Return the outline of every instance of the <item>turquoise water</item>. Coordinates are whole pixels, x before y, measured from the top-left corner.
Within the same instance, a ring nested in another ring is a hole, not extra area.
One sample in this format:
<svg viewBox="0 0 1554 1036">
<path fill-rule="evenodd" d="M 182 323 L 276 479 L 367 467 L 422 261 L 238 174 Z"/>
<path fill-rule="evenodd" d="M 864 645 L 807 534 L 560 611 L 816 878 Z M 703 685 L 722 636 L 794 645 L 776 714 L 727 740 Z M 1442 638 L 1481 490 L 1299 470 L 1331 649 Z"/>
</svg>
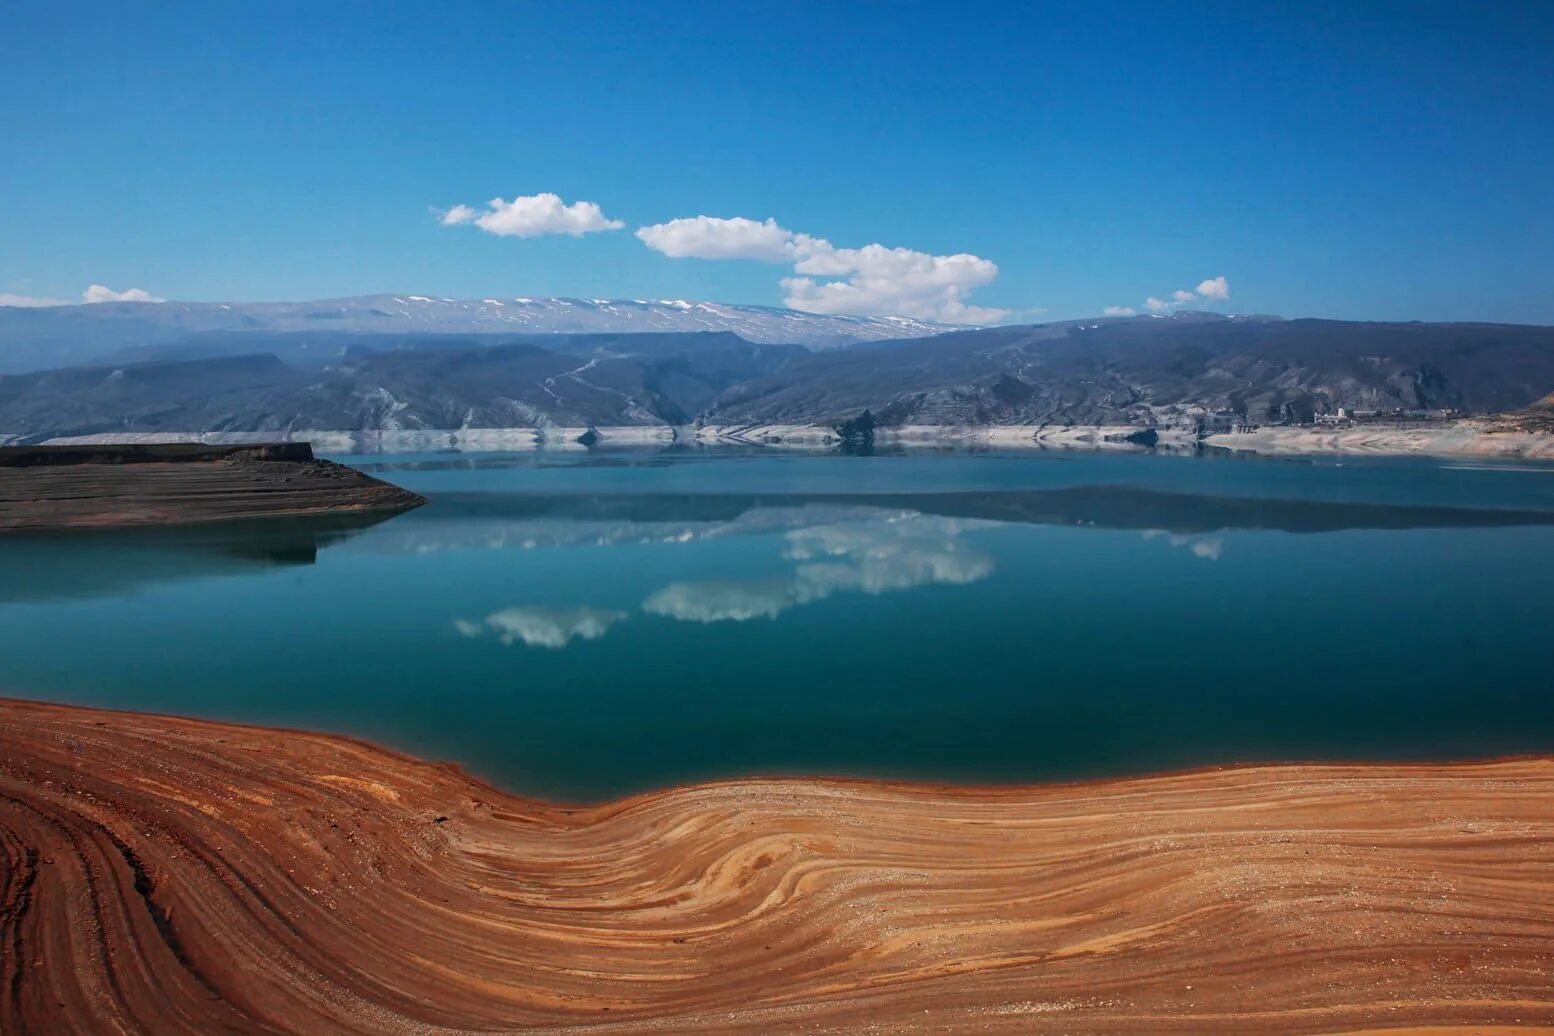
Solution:
<svg viewBox="0 0 1554 1036">
<path fill-rule="evenodd" d="M 445 454 L 342 458 L 429 496 L 428 507 L 376 524 L 309 522 L 0 539 L 0 688 L 30 697 L 342 731 L 443 760 L 518 791 L 584 801 L 691 780 L 754 774 L 865 774 L 965 781 L 1063 779 L 1242 761 L 1467 757 L 1554 749 L 1554 467 L 1413 461 L 1283 460 L 1076 453 L 847 456 L 624 451 L 569 454 Z"/>
</svg>

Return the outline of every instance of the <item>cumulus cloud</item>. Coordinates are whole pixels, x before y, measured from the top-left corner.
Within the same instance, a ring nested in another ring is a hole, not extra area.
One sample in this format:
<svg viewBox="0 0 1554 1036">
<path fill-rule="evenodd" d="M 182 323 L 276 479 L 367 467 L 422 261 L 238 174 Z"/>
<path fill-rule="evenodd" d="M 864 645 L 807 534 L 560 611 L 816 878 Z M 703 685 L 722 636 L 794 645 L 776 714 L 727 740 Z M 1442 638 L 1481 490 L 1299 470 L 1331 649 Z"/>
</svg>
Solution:
<svg viewBox="0 0 1554 1036">
<path fill-rule="evenodd" d="M 877 244 L 858 249 L 833 249 L 829 248 L 796 265 L 794 271 L 847 278 L 819 282 L 809 275 L 782 279 L 786 304 L 792 308 L 815 313 L 905 316 L 948 323 L 980 325 L 994 323 L 1009 314 L 1007 310 L 971 305 L 965 299 L 970 291 L 995 279 L 999 270 L 994 262 L 969 254 L 936 256 L 903 248 L 887 248 Z"/>
<path fill-rule="evenodd" d="M 1225 300 L 1229 299 L 1229 285 L 1226 277 L 1222 275 L 1211 279 L 1206 279 L 1200 282 L 1196 289 L 1196 294 L 1204 299 Z"/>
<path fill-rule="evenodd" d="M 556 194 L 546 192 L 530 196 L 517 196 L 511 202 L 498 197 L 488 201 L 484 212 L 463 204 L 457 204 L 439 214 L 440 223 L 447 226 L 470 224 L 495 235 L 524 238 L 548 235 L 566 235 L 580 237 L 588 233 L 619 229 L 624 226 L 622 221 L 607 218 L 598 204 L 588 201 L 578 201 L 568 205 Z"/>
<path fill-rule="evenodd" d="M 697 216 L 639 228 L 635 235 L 652 249 L 672 258 L 739 259 L 779 263 L 788 261 L 793 255 L 793 235 L 771 219 L 761 222 L 741 217 L 726 219 L 704 216 Z"/>
<path fill-rule="evenodd" d="M 672 258 L 739 259 L 791 265 L 794 275 L 780 281 L 788 307 L 812 313 L 899 316 L 957 324 L 991 324 L 1009 315 L 1007 310 L 976 306 L 966 302 L 969 292 L 996 279 L 998 268 L 994 262 L 969 254 L 938 256 L 910 249 L 872 244 L 857 248 L 839 248 L 827 240 L 783 228 L 773 219 L 758 221 L 742 217 L 725 218 L 702 215 L 639 228 L 635 235 L 651 248 Z"/>
<path fill-rule="evenodd" d="M 642 605 L 646 612 L 682 621 L 706 623 L 773 618 L 794 607 L 822 600 L 842 592 L 879 594 L 932 584 L 962 584 L 978 581 L 993 572 L 993 562 L 987 555 L 967 548 L 959 538 L 967 523 L 909 513 L 900 515 L 797 529 L 788 533 L 787 559 L 800 562 L 789 577 L 746 581 L 676 582 L 654 593 Z"/>
<path fill-rule="evenodd" d="M 82 294 L 82 302 L 89 304 L 107 302 L 133 302 L 156 303 L 166 302 L 164 298 L 154 296 L 146 290 L 138 288 L 130 288 L 119 292 L 100 284 L 91 284 Z"/>
<path fill-rule="evenodd" d="M 627 613 L 579 606 L 558 608 L 536 607 L 514 607 L 491 613 L 482 620 L 454 619 L 454 629 L 462 635 L 471 639 L 493 634 L 505 645 L 520 643 L 530 646 L 560 649 L 575 639 L 594 640 L 604 636 L 613 625 L 627 618 Z"/>
<path fill-rule="evenodd" d="M 1171 313 L 1184 306 L 1200 302 L 1216 302 L 1229 300 L 1230 290 L 1227 278 L 1222 276 L 1202 280 L 1194 290 L 1179 289 L 1172 292 L 1169 300 L 1153 296 L 1147 298 L 1142 305 L 1151 313 L 1159 315 Z M 1137 312 L 1132 306 L 1108 306 L 1103 309 L 1103 316 L 1132 316 Z"/>
</svg>

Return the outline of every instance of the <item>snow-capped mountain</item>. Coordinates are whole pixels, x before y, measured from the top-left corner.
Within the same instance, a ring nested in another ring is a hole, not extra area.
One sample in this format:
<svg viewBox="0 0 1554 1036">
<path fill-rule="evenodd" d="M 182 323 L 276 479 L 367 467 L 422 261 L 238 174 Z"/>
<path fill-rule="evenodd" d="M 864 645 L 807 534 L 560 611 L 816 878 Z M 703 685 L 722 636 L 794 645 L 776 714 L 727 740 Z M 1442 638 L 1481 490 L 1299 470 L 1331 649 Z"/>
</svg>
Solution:
<svg viewBox="0 0 1554 1036">
<path fill-rule="evenodd" d="M 124 348 L 172 343 L 187 335 L 217 332 L 502 333 L 601 333 L 731 331 L 750 342 L 796 344 L 822 349 L 862 341 L 921 337 L 950 329 L 944 326 L 910 319 L 821 315 L 780 308 L 672 300 L 629 300 L 513 297 L 466 300 L 405 294 L 364 296 L 304 302 L 218 303 L 186 302 L 144 303 L 119 302 L 36 308 L 0 307 L 0 373 L 49 368 L 98 360 Z"/>
<path fill-rule="evenodd" d="M 583 333 L 597 332 L 624 333 L 643 331 L 730 331 L 751 342 L 763 344 L 801 344 L 812 347 L 834 346 L 857 341 L 917 337 L 945 331 L 948 327 L 907 318 L 890 317 L 878 318 L 813 314 L 784 308 L 697 302 L 683 300 L 540 298 L 461 300 L 415 296 L 374 296 L 337 301 L 340 306 L 358 315 L 366 308 L 374 314 L 387 313 L 390 321 L 424 322 L 424 330 L 461 330 L 470 321 L 478 330 Z M 312 310 L 337 303 L 314 303 Z"/>
</svg>

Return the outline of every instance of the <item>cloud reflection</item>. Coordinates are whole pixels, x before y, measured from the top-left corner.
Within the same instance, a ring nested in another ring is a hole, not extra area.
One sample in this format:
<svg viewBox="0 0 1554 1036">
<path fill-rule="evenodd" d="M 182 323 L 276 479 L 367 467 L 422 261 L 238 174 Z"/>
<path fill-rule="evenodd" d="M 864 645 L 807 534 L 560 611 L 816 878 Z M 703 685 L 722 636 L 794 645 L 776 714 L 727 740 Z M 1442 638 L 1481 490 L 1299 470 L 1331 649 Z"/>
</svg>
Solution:
<svg viewBox="0 0 1554 1036">
<path fill-rule="evenodd" d="M 514 607 L 494 612 L 479 621 L 461 618 L 454 620 L 454 628 L 461 635 L 472 639 L 494 634 L 505 646 L 521 642 L 528 646 L 561 649 L 574 639 L 595 640 L 604 636 L 613 625 L 628 618 L 625 612 L 577 606 L 557 608 L 537 607 Z"/>
<path fill-rule="evenodd" d="M 1223 540 L 1218 537 L 1209 537 L 1175 534 L 1159 529 L 1146 529 L 1142 534 L 1146 540 L 1164 537 L 1172 548 L 1188 548 L 1193 555 L 1206 560 L 1218 561 L 1223 554 Z"/>
<path fill-rule="evenodd" d="M 805 588 L 796 580 L 777 579 L 766 581 L 714 581 L 673 583 L 654 593 L 643 602 L 643 608 L 647 613 L 681 620 L 708 623 L 723 621 L 745 621 L 758 618 L 774 618 L 786 609 L 815 598 L 807 596 Z"/>
<path fill-rule="evenodd" d="M 825 599 L 839 592 L 878 594 L 932 584 L 966 584 L 985 578 L 994 570 L 991 557 L 968 547 L 960 538 L 964 530 L 984 524 L 903 512 L 880 518 L 837 522 L 789 530 L 785 558 L 800 562 L 790 576 L 763 580 L 684 582 L 672 583 L 648 597 L 642 605 L 647 613 L 689 622 L 746 621 L 759 618 L 773 619 L 787 609 Z"/>
</svg>

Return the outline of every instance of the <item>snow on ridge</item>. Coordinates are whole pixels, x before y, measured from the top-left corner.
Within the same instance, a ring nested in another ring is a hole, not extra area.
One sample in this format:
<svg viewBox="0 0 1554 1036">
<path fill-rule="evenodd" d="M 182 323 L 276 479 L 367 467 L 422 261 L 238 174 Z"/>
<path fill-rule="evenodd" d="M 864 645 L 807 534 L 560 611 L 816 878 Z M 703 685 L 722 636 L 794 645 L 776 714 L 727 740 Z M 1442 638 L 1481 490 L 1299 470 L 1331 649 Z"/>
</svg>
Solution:
<svg viewBox="0 0 1554 1036">
<path fill-rule="evenodd" d="M 178 303 L 165 309 L 170 332 L 241 331 L 290 332 L 316 330 L 324 318 L 332 330 L 365 333 L 539 333 L 732 332 L 754 343 L 833 347 L 857 341 L 923 337 L 954 329 L 905 317 L 873 317 L 818 314 L 765 305 L 742 305 L 671 298 L 659 299 L 551 298 L 524 296 L 460 299 L 386 294 L 317 300 L 239 303 Z M 114 319 L 114 307 L 89 307 L 82 311 L 92 320 Z"/>
</svg>

